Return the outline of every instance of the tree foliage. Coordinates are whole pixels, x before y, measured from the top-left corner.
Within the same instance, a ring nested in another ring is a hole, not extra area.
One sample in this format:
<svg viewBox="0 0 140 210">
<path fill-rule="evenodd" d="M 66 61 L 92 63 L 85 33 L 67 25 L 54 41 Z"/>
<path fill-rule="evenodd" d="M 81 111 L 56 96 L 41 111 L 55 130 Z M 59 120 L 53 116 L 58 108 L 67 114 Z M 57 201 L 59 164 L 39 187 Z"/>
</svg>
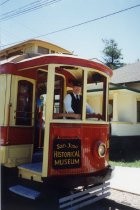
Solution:
<svg viewBox="0 0 140 210">
<path fill-rule="evenodd" d="M 121 51 L 121 49 L 118 49 L 118 45 L 115 41 L 114 39 L 106 40 L 107 39 L 103 40 L 105 39 L 101 40 L 104 42 L 105 46 L 104 50 L 103 51 L 105 64 L 111 68 L 112 69 L 116 69 L 123 66 L 123 63 L 121 63 L 122 58 L 123 59 Z"/>
</svg>

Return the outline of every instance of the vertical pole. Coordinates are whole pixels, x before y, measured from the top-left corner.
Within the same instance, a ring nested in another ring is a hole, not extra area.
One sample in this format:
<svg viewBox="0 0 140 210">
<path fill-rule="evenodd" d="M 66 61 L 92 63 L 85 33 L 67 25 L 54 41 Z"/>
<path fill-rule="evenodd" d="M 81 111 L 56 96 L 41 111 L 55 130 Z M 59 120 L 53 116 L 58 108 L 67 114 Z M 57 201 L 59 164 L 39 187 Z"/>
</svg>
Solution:
<svg viewBox="0 0 140 210">
<path fill-rule="evenodd" d="M 82 120 L 85 120 L 86 118 L 86 104 L 87 98 L 86 100 L 87 94 L 87 79 L 88 69 L 85 70 L 84 68 L 83 74 L 83 78 L 84 76 L 83 81 L 83 103 L 82 116 Z"/>
<path fill-rule="evenodd" d="M 54 64 L 50 64 L 49 66 L 48 64 L 48 69 L 47 86 L 47 96 L 45 104 L 46 108 L 45 109 L 45 128 L 44 143 L 43 154 L 43 158 L 42 175 L 43 177 L 47 177 L 48 171 L 48 162 L 49 146 L 50 127 L 50 123 L 52 119 L 53 114 L 53 110 L 54 94 L 54 90 L 55 74 L 55 66 Z"/>
<path fill-rule="evenodd" d="M 113 121 L 118 121 L 118 106 L 117 108 L 118 104 L 118 95 L 116 92 L 113 97 Z"/>
</svg>

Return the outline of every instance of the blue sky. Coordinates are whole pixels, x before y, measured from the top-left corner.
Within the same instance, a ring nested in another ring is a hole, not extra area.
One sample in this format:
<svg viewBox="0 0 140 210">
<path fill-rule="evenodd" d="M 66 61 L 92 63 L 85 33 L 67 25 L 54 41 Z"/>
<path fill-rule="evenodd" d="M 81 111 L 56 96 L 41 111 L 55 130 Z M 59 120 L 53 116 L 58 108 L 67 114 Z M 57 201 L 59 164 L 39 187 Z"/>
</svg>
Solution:
<svg viewBox="0 0 140 210">
<path fill-rule="evenodd" d="M 101 17 L 136 5 L 140 5 L 140 0 L 70 0 L 60 0 L 51 5 L 45 6 L 40 9 L 3 21 L 0 21 L 0 40 L 1 46 L 8 46 L 12 43 L 24 41 L 28 39 L 35 38 L 41 35 L 47 34 L 55 31 L 61 29 Z M 140 18 L 140 6 L 132 9 L 112 16 L 95 21 L 70 29 L 40 37 L 38 38 L 56 44 L 66 49 L 74 52 L 74 54 L 87 58 L 97 58 L 103 61 L 103 54 L 104 44 L 101 39 L 114 39 L 118 44 L 118 48 L 122 50 L 123 58 L 123 62 L 128 63 L 136 62 L 140 57 L 140 28 L 139 24 Z M 24 6 L 35 1 L 33 0 L 26 0 L 22 1 L 16 0 L 8 0 L 10 1 L 0 0 L 0 18 L 7 12 Z"/>
</svg>

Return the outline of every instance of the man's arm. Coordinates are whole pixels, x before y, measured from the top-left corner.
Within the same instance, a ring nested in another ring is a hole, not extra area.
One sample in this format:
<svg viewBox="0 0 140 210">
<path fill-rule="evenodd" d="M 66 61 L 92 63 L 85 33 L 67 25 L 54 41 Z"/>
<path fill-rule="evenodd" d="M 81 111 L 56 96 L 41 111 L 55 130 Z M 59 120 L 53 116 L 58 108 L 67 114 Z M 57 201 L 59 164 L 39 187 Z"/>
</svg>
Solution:
<svg viewBox="0 0 140 210">
<path fill-rule="evenodd" d="M 67 113 L 74 113 L 74 112 L 71 106 L 72 102 L 72 98 L 70 94 L 67 94 L 65 98 L 64 99 L 64 103 L 65 109 Z"/>
<path fill-rule="evenodd" d="M 86 113 L 91 114 L 95 113 L 94 112 L 93 108 L 87 103 L 86 106 Z"/>
</svg>

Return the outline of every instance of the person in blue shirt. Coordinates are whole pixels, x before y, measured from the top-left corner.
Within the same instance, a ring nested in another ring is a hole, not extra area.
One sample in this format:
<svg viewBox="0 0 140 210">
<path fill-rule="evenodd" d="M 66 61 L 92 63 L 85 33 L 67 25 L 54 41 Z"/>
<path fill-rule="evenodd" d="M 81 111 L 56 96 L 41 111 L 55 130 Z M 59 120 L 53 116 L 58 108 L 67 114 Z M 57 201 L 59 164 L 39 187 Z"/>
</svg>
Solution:
<svg viewBox="0 0 140 210">
<path fill-rule="evenodd" d="M 73 89 L 72 93 L 67 94 L 64 99 L 64 104 L 65 110 L 67 113 L 71 113 L 80 114 L 82 113 L 82 94 L 81 96 L 82 84 L 80 82 L 76 81 L 74 81 L 73 84 Z M 86 105 L 86 113 L 91 114 L 95 113 L 94 112 L 94 111 L 88 103 Z"/>
</svg>

